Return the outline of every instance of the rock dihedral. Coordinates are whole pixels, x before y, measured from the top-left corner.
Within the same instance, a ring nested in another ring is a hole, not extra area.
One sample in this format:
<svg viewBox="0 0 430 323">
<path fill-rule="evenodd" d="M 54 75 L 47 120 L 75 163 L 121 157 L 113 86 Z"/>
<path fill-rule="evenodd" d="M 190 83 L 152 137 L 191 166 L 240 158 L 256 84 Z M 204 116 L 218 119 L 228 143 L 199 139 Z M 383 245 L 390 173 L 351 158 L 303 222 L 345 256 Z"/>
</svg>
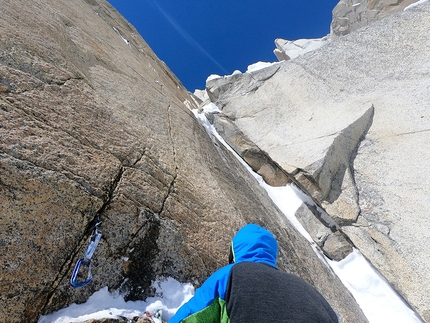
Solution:
<svg viewBox="0 0 430 323">
<path fill-rule="evenodd" d="M 310 220 L 309 211 L 319 216 L 326 212 L 341 226 L 339 230 L 348 237 L 424 319 L 430 322 L 429 304 L 430 274 L 428 215 L 430 181 L 427 172 L 429 168 L 430 117 L 429 113 L 430 55 L 430 2 L 426 2 L 409 10 L 392 15 L 338 39 L 315 51 L 286 62 L 277 63 L 268 69 L 238 75 L 209 81 L 206 86 L 210 96 L 221 110 L 214 118 L 228 118 L 237 129 L 234 134 L 240 133 L 291 176 L 325 209 L 321 212 L 302 207 L 298 215 L 315 233 L 312 237 L 324 247 L 325 241 L 337 241 L 337 236 L 330 236 L 326 229 L 322 235 Z M 347 250 L 343 244 L 334 249 L 339 256 Z"/>
<path fill-rule="evenodd" d="M 100 0 L 72 1 L 1 1 L 0 22 L 0 262 L 2 268 L 0 282 L 0 322 L 35 322 L 40 314 L 46 314 L 71 303 L 84 301 L 95 291 L 105 286 L 127 292 L 127 299 L 142 299 L 151 294 L 151 280 L 170 276 L 182 281 L 201 282 L 217 268 L 226 263 L 230 239 L 241 226 L 250 222 L 261 224 L 273 232 L 280 244 L 279 268 L 298 274 L 317 287 L 329 300 L 344 322 L 367 322 L 360 309 L 341 283 L 320 261 L 308 243 L 291 226 L 244 167 L 220 144 L 212 141 L 187 106 L 193 106 L 193 99 L 167 67 L 154 54 L 138 34 L 109 4 Z M 90 224 L 98 213 L 101 221 L 102 240 L 92 260 L 93 281 L 84 288 L 73 289 L 68 281 L 76 260 L 82 256 L 87 245 Z"/>
</svg>

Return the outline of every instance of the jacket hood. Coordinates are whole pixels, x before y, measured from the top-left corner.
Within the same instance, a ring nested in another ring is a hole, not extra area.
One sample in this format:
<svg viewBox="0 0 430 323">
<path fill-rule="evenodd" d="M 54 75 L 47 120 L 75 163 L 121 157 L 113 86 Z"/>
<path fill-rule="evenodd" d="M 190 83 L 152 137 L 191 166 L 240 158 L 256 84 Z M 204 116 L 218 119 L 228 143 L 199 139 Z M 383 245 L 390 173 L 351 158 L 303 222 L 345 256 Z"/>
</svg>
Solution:
<svg viewBox="0 0 430 323">
<path fill-rule="evenodd" d="M 232 240 L 232 246 L 234 261 L 235 263 L 247 261 L 252 262 L 259 262 L 266 263 L 275 267 L 277 267 L 276 262 L 278 250 L 278 245 L 276 240 L 272 234 L 267 230 L 255 224 L 248 224 L 239 230 Z"/>
</svg>

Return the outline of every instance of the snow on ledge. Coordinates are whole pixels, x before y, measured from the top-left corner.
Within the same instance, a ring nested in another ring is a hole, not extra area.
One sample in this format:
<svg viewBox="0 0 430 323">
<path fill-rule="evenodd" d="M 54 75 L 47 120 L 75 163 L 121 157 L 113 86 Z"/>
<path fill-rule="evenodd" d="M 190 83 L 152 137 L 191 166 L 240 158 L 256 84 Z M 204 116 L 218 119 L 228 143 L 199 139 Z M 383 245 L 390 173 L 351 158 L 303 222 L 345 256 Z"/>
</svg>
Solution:
<svg viewBox="0 0 430 323">
<path fill-rule="evenodd" d="M 206 79 L 206 83 L 212 80 L 222 78 L 222 76 L 216 74 L 212 74 Z"/>
<path fill-rule="evenodd" d="M 265 68 L 279 63 L 277 62 L 272 63 L 268 62 L 264 62 L 258 61 L 260 62 L 257 62 L 248 66 L 246 73 L 251 73 Z"/>
<path fill-rule="evenodd" d="M 211 103 L 208 104 L 203 107 L 203 111 L 206 113 L 222 112 L 215 104 L 211 102 Z"/>
<path fill-rule="evenodd" d="M 248 66 L 246 71 L 245 73 L 251 73 L 271 66 L 277 64 L 279 64 L 279 62 L 262 62 L 260 61 L 255 63 Z M 216 74 L 212 74 L 206 79 L 206 83 L 207 83 L 212 80 L 223 78 L 228 78 L 236 75 L 240 75 L 243 74 L 240 70 L 235 70 L 232 74 L 228 75 L 221 76 Z"/>
</svg>

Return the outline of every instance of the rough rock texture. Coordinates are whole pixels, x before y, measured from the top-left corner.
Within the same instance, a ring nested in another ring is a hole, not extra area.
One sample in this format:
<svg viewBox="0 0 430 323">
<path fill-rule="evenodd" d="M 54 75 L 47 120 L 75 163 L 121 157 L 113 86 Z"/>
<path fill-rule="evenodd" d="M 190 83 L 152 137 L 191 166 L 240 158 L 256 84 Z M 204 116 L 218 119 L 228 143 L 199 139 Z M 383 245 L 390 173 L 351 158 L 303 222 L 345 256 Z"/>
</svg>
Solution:
<svg viewBox="0 0 430 323">
<path fill-rule="evenodd" d="M 430 100 L 430 2 L 426 2 L 407 11 L 389 16 L 306 55 L 276 65 L 270 69 L 258 71 L 251 75 L 236 76 L 235 80 L 225 79 L 208 82 L 207 90 L 225 117 L 232 121 L 248 140 L 257 146 L 286 171 L 295 176 L 297 181 L 324 207 L 353 242 L 423 318 L 430 323 L 430 267 L 429 196 L 430 180 L 428 174 L 430 155 L 430 116 L 429 112 Z M 259 81 L 259 73 L 272 76 L 264 81 Z"/>
<path fill-rule="evenodd" d="M 405 9 L 410 4 L 417 2 L 417 0 L 341 0 L 335 7 L 333 10 L 333 17 L 331 25 L 331 36 L 333 40 L 340 36 L 348 34 L 353 31 L 362 27 L 364 27 L 375 21 L 379 20 L 391 14 L 399 12 Z"/>
<path fill-rule="evenodd" d="M 335 223 L 326 212 L 313 204 L 303 203 L 296 212 L 296 216 L 299 221 L 328 258 L 337 261 L 339 261 L 343 259 L 353 251 L 353 247 L 349 240 L 340 229 L 336 222 Z"/>
<path fill-rule="evenodd" d="M 52 312 L 73 302 L 83 302 L 95 291 L 105 286 L 127 292 L 130 300 L 143 299 L 152 293 L 150 288 L 152 279 L 171 276 L 181 281 L 190 281 L 198 285 L 213 271 L 227 262 L 227 251 L 231 237 L 244 223 L 253 222 L 266 226 L 278 238 L 280 247 L 279 268 L 300 275 L 324 294 L 339 314 L 343 322 L 367 322 L 357 304 L 338 279 L 318 258 L 306 240 L 295 231 L 240 162 L 235 159 L 230 152 L 208 135 L 189 109 L 194 101 L 173 74 L 154 54 L 133 28 L 106 2 L 99 0 L 48 1 L 0 0 L 0 267 L 0 322 L 35 322 L 40 314 Z M 73 290 L 68 281 L 74 264 L 83 254 L 87 245 L 90 225 L 97 213 L 100 218 L 103 237 L 92 261 L 93 282 L 83 288 Z"/>
<path fill-rule="evenodd" d="M 265 182 L 272 186 L 284 186 L 293 182 L 294 178 L 287 173 L 272 160 L 268 155 L 252 142 L 235 126 L 234 122 L 222 114 L 215 113 L 213 114 L 208 114 L 212 124 L 216 127 L 217 131 L 227 142 L 231 148 L 241 156 L 252 169 L 255 172 L 262 176 Z"/>
<path fill-rule="evenodd" d="M 280 38 L 275 39 L 275 48 L 274 53 L 279 61 L 284 61 L 292 59 L 317 49 L 327 44 L 332 40 L 335 40 L 341 36 L 346 35 L 357 29 L 367 26 L 373 22 L 381 19 L 389 15 L 402 11 L 408 6 L 419 0 L 340 0 L 333 10 L 332 15 L 331 31 L 329 35 L 323 37 L 318 39 L 309 39 L 287 40 Z"/>
<path fill-rule="evenodd" d="M 330 38 L 328 35 L 324 37 L 319 39 L 300 39 L 292 41 L 279 38 L 275 40 L 275 44 L 276 48 L 274 51 L 275 56 L 277 57 L 279 61 L 288 60 L 293 59 L 308 52 L 315 50 L 323 46 L 329 42 Z"/>
</svg>

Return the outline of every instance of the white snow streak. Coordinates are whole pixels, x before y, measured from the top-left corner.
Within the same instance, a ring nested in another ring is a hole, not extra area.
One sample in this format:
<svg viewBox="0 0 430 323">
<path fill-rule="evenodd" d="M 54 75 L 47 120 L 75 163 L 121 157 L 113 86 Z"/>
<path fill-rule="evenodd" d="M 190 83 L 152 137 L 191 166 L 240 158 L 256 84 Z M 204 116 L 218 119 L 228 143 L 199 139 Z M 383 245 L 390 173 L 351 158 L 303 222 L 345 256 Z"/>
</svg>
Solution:
<svg viewBox="0 0 430 323">
<path fill-rule="evenodd" d="M 115 31 L 127 45 L 130 45 L 130 43 L 127 39 L 123 37 L 117 28 L 113 27 L 112 27 Z"/>
</svg>

